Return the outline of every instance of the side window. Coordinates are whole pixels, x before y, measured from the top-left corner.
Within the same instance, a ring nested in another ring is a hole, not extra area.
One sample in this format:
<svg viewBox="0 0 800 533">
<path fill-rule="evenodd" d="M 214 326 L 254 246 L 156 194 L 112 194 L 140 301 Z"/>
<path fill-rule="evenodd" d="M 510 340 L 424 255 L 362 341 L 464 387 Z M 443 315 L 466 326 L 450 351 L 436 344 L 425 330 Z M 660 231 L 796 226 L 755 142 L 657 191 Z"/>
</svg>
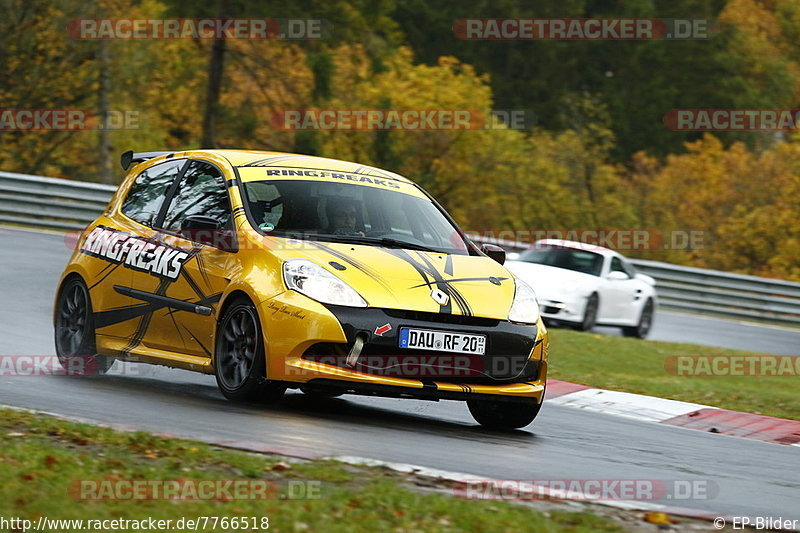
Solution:
<svg viewBox="0 0 800 533">
<path fill-rule="evenodd" d="M 199 161 L 192 161 L 187 169 L 167 210 L 165 219 L 162 225 L 163 230 L 176 232 L 181 230 L 182 222 L 190 215 L 201 215 L 213 218 L 220 222 L 220 227 L 225 227 L 230 219 L 231 215 L 231 208 L 224 180 L 219 170 L 212 165 Z"/>
<path fill-rule="evenodd" d="M 136 179 L 128 192 L 121 209 L 123 214 L 140 223 L 151 227 L 159 213 L 165 194 L 186 160 L 177 160 L 158 164 L 142 172 Z"/>
<path fill-rule="evenodd" d="M 270 231 L 279 225 L 284 213 L 283 199 L 279 190 L 273 184 L 262 182 L 251 182 L 246 185 L 246 194 L 252 216 L 256 224 L 262 229 Z"/>
<path fill-rule="evenodd" d="M 622 266 L 625 272 L 633 279 L 636 275 L 636 269 L 630 263 L 626 261 L 622 261 Z"/>
<path fill-rule="evenodd" d="M 627 271 L 623 268 L 623 266 L 622 262 L 619 257 L 613 257 L 611 261 L 610 270 L 611 272 L 618 271 L 625 273 L 627 275 L 629 275 Z"/>
</svg>

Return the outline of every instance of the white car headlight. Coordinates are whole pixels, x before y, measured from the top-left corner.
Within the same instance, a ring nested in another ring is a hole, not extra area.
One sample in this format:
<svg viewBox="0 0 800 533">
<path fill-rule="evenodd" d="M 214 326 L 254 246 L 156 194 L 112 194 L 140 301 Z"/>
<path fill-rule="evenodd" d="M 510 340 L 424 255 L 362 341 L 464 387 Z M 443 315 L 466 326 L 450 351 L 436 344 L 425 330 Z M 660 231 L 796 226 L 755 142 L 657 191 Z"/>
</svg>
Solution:
<svg viewBox="0 0 800 533">
<path fill-rule="evenodd" d="M 528 284 L 515 277 L 515 296 L 510 310 L 508 316 L 508 320 L 512 322 L 531 324 L 537 323 L 539 317 L 540 311 L 535 292 Z"/>
<path fill-rule="evenodd" d="M 286 286 L 322 303 L 354 307 L 366 307 L 367 303 L 353 288 L 336 276 L 313 262 L 305 259 L 290 259 L 283 264 L 283 275 Z"/>
</svg>

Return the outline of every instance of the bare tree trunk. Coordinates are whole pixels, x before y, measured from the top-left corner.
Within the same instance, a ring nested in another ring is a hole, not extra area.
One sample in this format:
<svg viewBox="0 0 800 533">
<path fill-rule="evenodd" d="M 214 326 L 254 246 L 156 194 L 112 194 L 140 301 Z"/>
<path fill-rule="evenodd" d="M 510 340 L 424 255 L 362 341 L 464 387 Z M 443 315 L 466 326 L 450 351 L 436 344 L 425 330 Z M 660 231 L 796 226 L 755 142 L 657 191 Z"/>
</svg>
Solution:
<svg viewBox="0 0 800 533">
<path fill-rule="evenodd" d="M 112 161 L 113 157 L 108 120 L 109 112 L 109 94 L 111 90 L 111 84 L 109 70 L 110 63 L 109 56 L 108 43 L 103 40 L 99 40 L 99 83 L 99 117 L 101 122 L 100 137 L 99 141 L 98 168 L 100 176 L 100 180 L 105 183 L 114 183 L 114 174 L 112 168 Z"/>
<path fill-rule="evenodd" d="M 225 39 L 221 38 L 214 41 L 212 49 L 209 67 L 209 75 L 202 130 L 202 139 L 201 148 L 215 148 L 215 132 L 216 120 L 218 112 L 220 95 L 223 76 L 224 58 L 226 47 Z"/>
</svg>

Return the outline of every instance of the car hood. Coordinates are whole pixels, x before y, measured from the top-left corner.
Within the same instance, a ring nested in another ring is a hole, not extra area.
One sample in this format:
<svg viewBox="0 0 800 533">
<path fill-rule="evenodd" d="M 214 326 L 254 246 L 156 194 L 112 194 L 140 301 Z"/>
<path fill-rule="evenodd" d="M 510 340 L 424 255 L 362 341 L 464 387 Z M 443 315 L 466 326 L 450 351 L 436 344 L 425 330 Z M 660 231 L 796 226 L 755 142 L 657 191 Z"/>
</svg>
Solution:
<svg viewBox="0 0 800 533">
<path fill-rule="evenodd" d="M 505 266 L 515 275 L 533 287 L 539 299 L 552 299 L 557 300 L 561 299 L 563 292 L 566 288 L 580 287 L 596 284 L 599 278 L 593 275 L 562 268 L 520 261 L 508 261 Z"/>
<path fill-rule="evenodd" d="M 352 244 L 312 241 L 304 241 L 296 247 L 289 240 L 285 249 L 278 253 L 281 259 L 304 258 L 315 262 L 353 287 L 367 302 L 370 307 L 456 314 L 506 320 L 511 306 L 515 290 L 513 277 L 502 265 L 485 256 L 469 256 Z M 437 303 L 432 294 L 435 288 L 447 295 L 445 304 Z"/>
</svg>

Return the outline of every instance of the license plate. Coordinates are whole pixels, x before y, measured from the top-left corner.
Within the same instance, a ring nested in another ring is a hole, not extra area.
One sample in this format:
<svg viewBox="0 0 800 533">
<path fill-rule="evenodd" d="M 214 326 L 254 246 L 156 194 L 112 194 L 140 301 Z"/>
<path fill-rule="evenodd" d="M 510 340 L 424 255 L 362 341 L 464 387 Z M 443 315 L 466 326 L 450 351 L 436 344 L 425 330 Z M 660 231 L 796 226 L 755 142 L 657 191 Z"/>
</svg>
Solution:
<svg viewBox="0 0 800 533">
<path fill-rule="evenodd" d="M 486 349 L 486 336 L 443 331 L 411 328 L 401 328 L 399 335 L 399 347 L 406 348 L 483 355 Z"/>
</svg>

